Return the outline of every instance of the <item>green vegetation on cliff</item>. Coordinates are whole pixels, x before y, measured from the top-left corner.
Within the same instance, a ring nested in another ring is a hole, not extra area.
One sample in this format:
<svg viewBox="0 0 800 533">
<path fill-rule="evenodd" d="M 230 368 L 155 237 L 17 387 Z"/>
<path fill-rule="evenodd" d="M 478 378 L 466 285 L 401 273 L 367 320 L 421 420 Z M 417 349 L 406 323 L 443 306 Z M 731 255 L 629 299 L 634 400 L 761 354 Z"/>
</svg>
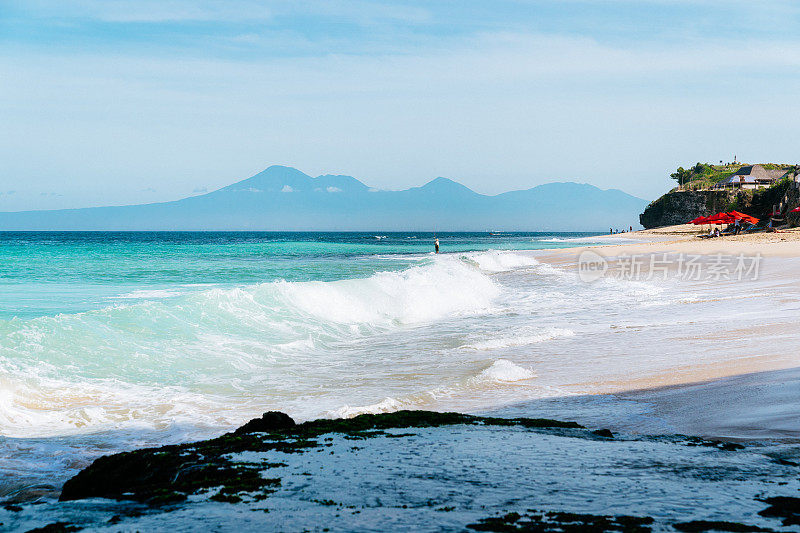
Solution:
<svg viewBox="0 0 800 533">
<path fill-rule="evenodd" d="M 679 187 L 691 190 L 695 190 L 706 189 L 731 176 L 743 166 L 749 166 L 749 164 L 736 162 L 716 165 L 708 163 L 698 163 L 687 169 L 680 167 L 669 176 L 678 182 Z M 798 165 L 775 163 L 760 164 L 767 170 L 774 170 L 778 169 L 786 171 L 798 171 Z"/>
</svg>

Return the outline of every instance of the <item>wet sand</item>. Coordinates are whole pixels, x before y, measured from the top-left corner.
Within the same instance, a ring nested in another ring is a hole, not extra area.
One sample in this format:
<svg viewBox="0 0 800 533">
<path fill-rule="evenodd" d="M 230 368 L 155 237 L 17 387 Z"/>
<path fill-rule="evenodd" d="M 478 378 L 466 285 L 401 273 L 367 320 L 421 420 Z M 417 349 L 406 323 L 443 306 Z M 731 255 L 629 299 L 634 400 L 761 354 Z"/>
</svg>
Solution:
<svg viewBox="0 0 800 533">
<path fill-rule="evenodd" d="M 787 443 L 800 442 L 800 367 L 791 369 L 757 372 L 730 376 L 701 382 L 650 388 L 634 389 L 612 393 L 569 396 L 522 403 L 492 412 L 497 415 L 514 417 L 532 413 L 547 417 L 567 417 L 580 423 L 610 428 L 614 432 L 650 435 L 675 434 L 696 435 L 701 437 L 742 441 L 754 441 L 775 440 Z"/>
<path fill-rule="evenodd" d="M 531 402 L 498 411 L 504 414 L 544 409 L 543 414 L 557 416 L 570 411 L 585 422 L 604 423 L 613 429 L 653 434 L 664 433 L 680 433 L 719 438 L 800 440 L 800 355 L 796 348 L 800 343 L 800 319 L 775 324 L 765 315 L 763 327 L 723 329 L 720 334 L 724 340 L 734 338 L 751 353 L 729 354 L 718 361 L 694 365 L 683 365 L 645 377 L 573 384 L 578 396 Z M 673 254 L 694 254 L 703 256 L 747 254 L 763 256 L 765 272 L 772 278 L 771 289 L 783 300 L 794 298 L 791 292 L 780 287 L 793 288 L 800 282 L 800 228 L 778 233 L 742 235 L 712 239 L 699 239 L 697 226 L 683 225 L 611 236 L 607 239 L 641 239 L 642 242 L 598 245 L 552 251 L 539 257 L 542 261 L 569 269 L 587 249 L 608 258 L 624 255 L 642 255 L 645 272 L 650 255 Z M 725 321 L 724 308 L 720 308 L 720 323 Z M 720 294 L 724 297 L 725 286 L 720 286 Z"/>
</svg>

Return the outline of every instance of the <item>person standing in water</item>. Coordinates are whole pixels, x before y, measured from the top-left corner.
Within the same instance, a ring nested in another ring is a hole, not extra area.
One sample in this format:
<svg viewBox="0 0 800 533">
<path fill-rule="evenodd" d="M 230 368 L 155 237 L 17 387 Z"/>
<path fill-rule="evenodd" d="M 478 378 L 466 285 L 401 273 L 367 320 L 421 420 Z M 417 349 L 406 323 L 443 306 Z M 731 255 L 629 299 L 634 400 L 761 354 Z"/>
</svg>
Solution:
<svg viewBox="0 0 800 533">
<path fill-rule="evenodd" d="M 439 252 L 439 241 L 437 237 L 434 237 L 434 241 L 435 253 L 438 254 Z"/>
</svg>

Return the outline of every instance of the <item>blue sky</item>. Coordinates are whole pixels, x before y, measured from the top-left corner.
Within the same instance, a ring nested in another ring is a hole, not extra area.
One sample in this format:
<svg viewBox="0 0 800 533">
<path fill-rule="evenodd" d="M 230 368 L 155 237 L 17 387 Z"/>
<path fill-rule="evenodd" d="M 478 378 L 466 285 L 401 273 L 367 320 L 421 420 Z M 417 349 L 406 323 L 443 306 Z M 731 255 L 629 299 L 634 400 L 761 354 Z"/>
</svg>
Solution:
<svg viewBox="0 0 800 533">
<path fill-rule="evenodd" d="M 740 159 L 758 162 L 797 162 L 800 80 L 800 3 L 791 1 L 573 0 L 545 1 L 528 0 L 436 2 L 298 1 L 0 0 L 0 211 L 171 200 L 224 186 L 275 164 L 292 165 L 310 174 L 352 174 L 374 188 L 398 189 L 419 185 L 437 176 L 451 177 L 484 194 L 529 187 L 549 181 L 577 181 L 623 190 L 650 200 L 671 186 L 668 172 L 695 162 Z"/>
</svg>

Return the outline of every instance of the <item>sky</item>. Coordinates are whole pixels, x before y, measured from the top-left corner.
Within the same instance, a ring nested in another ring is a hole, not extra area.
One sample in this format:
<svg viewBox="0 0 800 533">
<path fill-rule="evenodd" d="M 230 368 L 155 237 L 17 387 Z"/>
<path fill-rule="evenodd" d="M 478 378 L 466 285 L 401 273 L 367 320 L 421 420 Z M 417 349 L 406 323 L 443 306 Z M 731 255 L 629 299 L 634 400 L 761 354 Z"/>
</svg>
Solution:
<svg viewBox="0 0 800 533">
<path fill-rule="evenodd" d="M 380 189 L 405 189 L 444 175 L 488 195 L 552 181 L 579 181 L 653 200 L 672 186 L 670 171 L 702 161 L 797 162 L 800 115 L 800 2 L 785 0 L 542 0 L 376 1 L 0 0 L 0 210 L 43 209 L 167 201 L 210 191 L 248 177 L 273 164 L 291 165 L 309 174 L 348 174 Z"/>
</svg>

